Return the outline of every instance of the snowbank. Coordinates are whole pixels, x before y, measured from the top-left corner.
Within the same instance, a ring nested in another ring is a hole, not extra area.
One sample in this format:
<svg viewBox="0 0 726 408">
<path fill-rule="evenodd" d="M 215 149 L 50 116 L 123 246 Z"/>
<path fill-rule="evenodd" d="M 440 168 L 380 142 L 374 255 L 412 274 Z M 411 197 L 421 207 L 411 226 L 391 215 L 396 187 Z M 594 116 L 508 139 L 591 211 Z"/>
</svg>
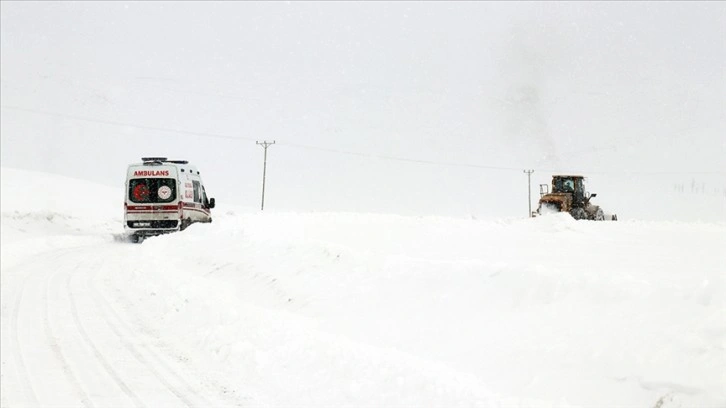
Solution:
<svg viewBox="0 0 726 408">
<path fill-rule="evenodd" d="M 60 178 L 3 169 L 2 255 L 19 265 L 26 245 L 57 246 L 75 236 L 74 246 L 89 248 L 84 257 L 100 253 L 109 259 L 97 281 L 110 302 L 131 316 L 161 344 L 176 350 L 200 375 L 250 406 L 558 406 L 722 407 L 726 402 L 726 257 L 726 226 L 722 223 L 626 222 L 580 222 L 560 214 L 533 219 L 481 220 L 344 213 L 256 213 L 219 205 L 212 225 L 194 225 L 182 233 L 151 238 L 140 245 L 113 243 L 109 236 L 121 226 L 117 191 Z M 92 206 L 81 207 L 53 201 L 65 196 L 68 186 Z M 50 185 L 47 204 L 33 200 L 39 192 L 28 185 Z M 3 280 L 10 269 L 3 260 Z M 38 203 L 31 208 L 20 204 L 27 201 Z"/>
</svg>

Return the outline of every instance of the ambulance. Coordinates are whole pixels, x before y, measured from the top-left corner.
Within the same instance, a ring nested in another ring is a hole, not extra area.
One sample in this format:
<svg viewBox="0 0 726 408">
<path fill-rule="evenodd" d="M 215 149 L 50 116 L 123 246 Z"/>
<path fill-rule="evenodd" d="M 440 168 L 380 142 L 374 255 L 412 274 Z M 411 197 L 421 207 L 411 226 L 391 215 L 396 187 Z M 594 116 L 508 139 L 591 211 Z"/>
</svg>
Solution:
<svg viewBox="0 0 726 408">
<path fill-rule="evenodd" d="M 184 230 L 193 223 L 201 222 L 208 223 L 212 222 L 211 209 L 215 207 L 215 198 L 208 198 L 198 169 L 185 160 L 169 160 L 164 157 L 144 157 L 141 163 L 132 164 L 128 166 L 125 185 L 124 228 L 132 242 L 141 242 L 146 237 Z"/>
</svg>

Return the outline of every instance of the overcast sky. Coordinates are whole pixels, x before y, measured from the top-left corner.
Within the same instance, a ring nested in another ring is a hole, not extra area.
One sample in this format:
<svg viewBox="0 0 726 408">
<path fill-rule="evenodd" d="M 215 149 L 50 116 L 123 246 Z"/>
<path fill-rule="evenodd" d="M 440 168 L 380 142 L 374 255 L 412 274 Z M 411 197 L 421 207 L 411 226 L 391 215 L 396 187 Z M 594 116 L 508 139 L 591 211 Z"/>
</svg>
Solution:
<svg viewBox="0 0 726 408">
<path fill-rule="evenodd" d="M 711 218 L 726 218 L 726 3 L 720 2 L 561 2 L 274 2 L 1 2 L 2 165 L 54 172 L 113 185 L 123 185 L 126 165 L 150 154 L 190 160 L 199 166 L 209 193 L 220 201 L 254 207 L 259 205 L 263 150 L 254 141 L 276 140 L 268 152 L 267 209 L 365 211 L 417 214 L 496 216 L 527 215 L 525 168 L 534 168 L 532 194 L 555 172 L 575 172 L 590 176 L 589 187 L 612 210 L 643 216 L 654 195 L 670 194 L 686 203 L 700 201 Z M 660 210 L 659 217 L 675 218 L 691 204 Z"/>
</svg>

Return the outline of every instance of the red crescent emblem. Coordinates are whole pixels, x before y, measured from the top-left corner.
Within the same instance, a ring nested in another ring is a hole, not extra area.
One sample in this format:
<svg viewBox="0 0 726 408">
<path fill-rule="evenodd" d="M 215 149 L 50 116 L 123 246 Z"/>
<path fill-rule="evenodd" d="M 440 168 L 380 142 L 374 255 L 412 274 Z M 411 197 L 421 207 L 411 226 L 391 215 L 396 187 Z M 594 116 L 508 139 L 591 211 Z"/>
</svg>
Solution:
<svg viewBox="0 0 726 408">
<path fill-rule="evenodd" d="M 144 184 L 139 184 L 134 188 L 133 193 L 136 202 L 137 201 L 143 201 L 147 200 L 149 195 L 149 191 L 148 187 Z"/>
</svg>

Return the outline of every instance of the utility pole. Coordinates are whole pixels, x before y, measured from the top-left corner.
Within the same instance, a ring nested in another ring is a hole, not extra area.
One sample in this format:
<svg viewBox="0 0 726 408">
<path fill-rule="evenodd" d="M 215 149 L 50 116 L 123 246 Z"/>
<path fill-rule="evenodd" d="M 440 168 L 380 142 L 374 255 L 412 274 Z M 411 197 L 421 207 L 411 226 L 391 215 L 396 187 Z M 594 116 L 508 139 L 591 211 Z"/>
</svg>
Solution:
<svg viewBox="0 0 726 408">
<path fill-rule="evenodd" d="M 263 141 L 263 142 L 256 141 L 256 144 L 259 145 L 263 146 L 264 150 L 263 174 L 262 191 L 261 211 L 262 210 L 264 210 L 265 183 L 266 177 L 266 167 L 267 149 L 270 145 L 275 144 L 275 143 L 274 139 L 272 142 Z"/>
<path fill-rule="evenodd" d="M 532 218 L 531 201 L 531 174 L 535 171 L 533 170 L 524 170 L 524 171 L 528 176 L 528 207 L 529 211 L 528 213 L 528 217 Z"/>
</svg>

